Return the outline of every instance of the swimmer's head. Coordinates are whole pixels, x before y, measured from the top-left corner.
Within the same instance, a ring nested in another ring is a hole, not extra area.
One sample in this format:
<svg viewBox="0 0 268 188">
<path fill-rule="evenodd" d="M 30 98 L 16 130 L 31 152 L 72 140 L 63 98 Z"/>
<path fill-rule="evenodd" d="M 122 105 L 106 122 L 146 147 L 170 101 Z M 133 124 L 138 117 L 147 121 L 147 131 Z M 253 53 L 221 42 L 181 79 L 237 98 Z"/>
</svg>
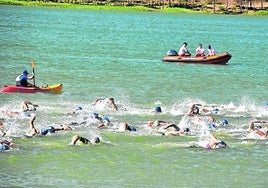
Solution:
<svg viewBox="0 0 268 188">
<path fill-rule="evenodd" d="M 263 126 L 259 125 L 255 127 L 258 129 L 262 129 L 262 127 Z"/>
<path fill-rule="evenodd" d="M 53 126 L 48 126 L 50 127 L 44 128 L 41 129 L 41 133 L 42 135 L 46 135 L 48 133 L 55 133 L 55 130 Z"/>
<path fill-rule="evenodd" d="M 221 121 L 222 126 L 223 125 L 228 125 L 228 120 L 224 119 Z"/>
<path fill-rule="evenodd" d="M 46 135 L 48 133 L 48 129 L 46 128 L 42 128 L 41 130 L 41 134 L 44 135 Z"/>
<path fill-rule="evenodd" d="M 103 121 L 110 122 L 109 117 L 108 116 L 104 116 Z"/>
<path fill-rule="evenodd" d="M 6 144 L 0 144 L 0 150 L 9 150 L 9 146 Z"/>
<path fill-rule="evenodd" d="M 94 118 L 98 118 L 99 116 L 99 114 L 95 112 L 93 114 Z"/>
<path fill-rule="evenodd" d="M 199 114 L 199 108 L 195 105 L 193 108 L 193 114 Z"/>
<path fill-rule="evenodd" d="M 47 129 L 49 133 L 55 133 L 55 128 L 53 126 L 49 126 Z"/>
<path fill-rule="evenodd" d="M 160 113 L 162 112 L 162 110 L 160 106 L 156 106 L 155 108 L 155 112 Z"/>
<path fill-rule="evenodd" d="M 149 121 L 147 124 L 147 126 L 152 127 L 154 123 L 154 121 Z"/>
<path fill-rule="evenodd" d="M 114 102 L 114 98 L 113 97 L 109 97 L 109 100 L 112 102 Z"/>
<path fill-rule="evenodd" d="M 81 110 L 82 110 L 82 107 L 81 106 L 77 106 L 76 109 L 76 111 Z"/>
<path fill-rule="evenodd" d="M 188 132 L 191 130 L 189 128 L 184 128 L 186 129 L 183 131 Z"/>
<path fill-rule="evenodd" d="M 216 148 L 224 148 L 228 145 L 223 141 L 221 141 L 217 143 Z"/>
<path fill-rule="evenodd" d="M 92 142 L 95 143 L 99 143 L 100 142 L 100 138 L 98 137 L 96 137 L 92 139 Z"/>
</svg>

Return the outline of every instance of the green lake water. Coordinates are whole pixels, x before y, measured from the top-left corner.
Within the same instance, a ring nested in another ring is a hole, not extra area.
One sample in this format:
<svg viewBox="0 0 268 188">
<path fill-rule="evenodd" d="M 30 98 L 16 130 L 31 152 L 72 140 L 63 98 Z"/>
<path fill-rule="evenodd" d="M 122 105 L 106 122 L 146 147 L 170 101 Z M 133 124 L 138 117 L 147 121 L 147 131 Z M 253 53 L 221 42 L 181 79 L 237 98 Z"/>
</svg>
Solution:
<svg viewBox="0 0 268 188">
<path fill-rule="evenodd" d="M 27 99 L 39 105 L 36 112 L 36 128 L 40 128 L 49 125 L 55 126 L 81 120 L 82 115 L 67 115 L 78 106 L 82 106 L 85 114 L 96 112 L 109 116 L 114 126 L 107 129 L 97 129 L 95 124 L 89 123 L 73 127 L 73 132 L 58 132 L 49 136 L 29 138 L 22 137 L 30 131 L 27 118 L 8 118 L 2 113 L 0 117 L 5 125 L 0 129 L 8 132 L 8 138 L 17 143 L 17 147 L 7 151 L 1 151 L 0 172 L 1 187 L 261 187 L 267 186 L 267 140 L 253 140 L 245 139 L 249 122 L 253 118 L 268 120 L 268 110 L 265 106 L 268 100 L 267 81 L 268 30 L 267 17 L 219 15 L 200 15 L 126 12 L 94 11 L 50 8 L 10 6 L 0 6 L 0 85 L 14 85 L 16 77 L 24 68 L 31 72 L 31 60 L 35 61 L 36 85 L 63 83 L 62 94 L 35 93 L 37 94 L 0 93 L 0 110 L 17 110 L 21 101 Z M 192 103 L 215 104 L 226 107 L 214 116 L 217 120 L 228 119 L 228 127 L 214 132 L 218 138 L 225 141 L 228 145 L 227 149 L 211 150 L 190 147 L 202 138 L 202 127 L 182 121 Z M 188 41 L 188 48 L 193 54 L 198 44 L 202 43 L 205 49 L 209 43 L 218 53 L 227 51 L 232 54 L 232 58 L 226 66 L 164 63 L 161 59 L 170 48 L 177 50 L 184 41 Z M 167 137 L 153 134 L 145 128 L 146 121 L 164 119 L 184 127 L 190 127 L 190 135 L 178 137 Z M 74 133 L 90 138 L 97 135 L 101 137 L 102 143 L 95 145 L 68 146 Z M 92 105 L 92 101 L 97 97 L 114 97 L 119 108 L 116 112 Z M 122 133 L 115 131 L 123 120 L 137 127 L 137 131 Z M 150 113 L 159 102 L 164 113 L 157 115 Z"/>
</svg>

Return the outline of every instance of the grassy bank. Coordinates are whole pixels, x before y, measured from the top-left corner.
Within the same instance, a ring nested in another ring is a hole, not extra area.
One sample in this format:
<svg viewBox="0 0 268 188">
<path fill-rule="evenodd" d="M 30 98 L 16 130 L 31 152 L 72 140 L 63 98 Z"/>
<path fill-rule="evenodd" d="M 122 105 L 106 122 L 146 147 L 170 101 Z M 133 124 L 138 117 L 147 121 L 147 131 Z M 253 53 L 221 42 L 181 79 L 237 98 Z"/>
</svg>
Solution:
<svg viewBox="0 0 268 188">
<path fill-rule="evenodd" d="M 118 6 L 98 5 L 84 5 L 78 4 L 64 3 L 60 3 L 46 2 L 48 3 L 40 2 L 27 1 L 11 0 L 0 0 L 0 4 L 5 5 L 11 5 L 30 6 L 43 6 L 48 7 L 67 8 L 77 9 L 96 10 L 101 10 L 120 11 L 126 11 L 145 12 L 151 12 L 162 11 L 164 10 L 159 9 L 151 8 L 143 6 Z M 174 9 L 168 8 L 164 11 L 166 12 L 172 12 L 190 13 L 192 12 L 193 13 L 194 11 L 182 8 L 176 8 Z"/>
<path fill-rule="evenodd" d="M 30 6 L 52 7 L 63 8 L 81 9 L 92 10 L 97 10 L 118 11 L 123 11 L 144 12 L 154 12 L 175 13 L 193 13 L 198 14 L 196 13 L 207 14 L 213 14 L 213 10 L 208 9 L 200 10 L 195 10 L 184 8 L 157 7 L 153 8 L 148 7 L 144 6 L 123 6 L 115 5 L 117 6 L 101 5 L 85 5 L 79 4 L 63 3 L 45 2 L 47 3 L 35 1 L 12 0 L 0 0 L 0 4 L 5 5 L 9 5 Z M 268 16 L 268 12 L 267 10 L 263 10 L 261 11 L 248 11 L 243 14 L 249 15 Z"/>
</svg>

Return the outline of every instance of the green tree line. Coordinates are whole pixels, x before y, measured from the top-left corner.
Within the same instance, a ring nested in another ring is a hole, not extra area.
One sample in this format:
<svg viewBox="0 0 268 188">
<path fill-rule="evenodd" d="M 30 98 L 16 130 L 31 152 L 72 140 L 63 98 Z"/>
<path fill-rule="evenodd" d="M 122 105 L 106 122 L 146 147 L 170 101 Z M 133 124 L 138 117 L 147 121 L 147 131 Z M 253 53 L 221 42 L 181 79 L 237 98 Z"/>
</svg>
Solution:
<svg viewBox="0 0 268 188">
<path fill-rule="evenodd" d="M 168 9 L 177 8 L 182 8 L 189 9 L 195 11 L 211 12 L 218 13 L 237 14 L 246 12 L 251 11 L 264 11 L 264 15 L 267 15 L 268 7 L 268 0 L 0 0 L 1 4 L 3 1 L 10 2 L 16 2 L 14 1 L 21 2 L 34 2 L 42 4 L 51 3 L 62 4 L 64 3 L 78 5 L 84 5 L 107 6 L 141 6 L 149 8 L 158 9 L 163 9 L 170 8 Z"/>
</svg>

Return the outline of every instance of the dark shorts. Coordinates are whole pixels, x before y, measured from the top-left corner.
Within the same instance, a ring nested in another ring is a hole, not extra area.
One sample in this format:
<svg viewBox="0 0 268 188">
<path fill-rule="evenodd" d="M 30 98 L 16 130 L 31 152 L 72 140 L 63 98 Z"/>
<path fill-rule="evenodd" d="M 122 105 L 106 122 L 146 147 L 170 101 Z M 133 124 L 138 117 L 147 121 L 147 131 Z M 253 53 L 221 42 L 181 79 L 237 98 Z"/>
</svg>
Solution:
<svg viewBox="0 0 268 188">
<path fill-rule="evenodd" d="M 27 80 L 21 80 L 20 83 L 21 86 L 26 87 L 28 86 L 28 84 Z"/>
<path fill-rule="evenodd" d="M 80 137 L 80 141 L 85 144 L 91 143 L 90 142 L 90 140 L 86 139 L 88 138 Z"/>
</svg>

